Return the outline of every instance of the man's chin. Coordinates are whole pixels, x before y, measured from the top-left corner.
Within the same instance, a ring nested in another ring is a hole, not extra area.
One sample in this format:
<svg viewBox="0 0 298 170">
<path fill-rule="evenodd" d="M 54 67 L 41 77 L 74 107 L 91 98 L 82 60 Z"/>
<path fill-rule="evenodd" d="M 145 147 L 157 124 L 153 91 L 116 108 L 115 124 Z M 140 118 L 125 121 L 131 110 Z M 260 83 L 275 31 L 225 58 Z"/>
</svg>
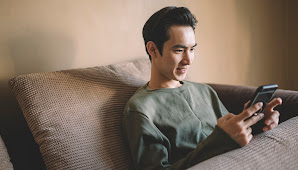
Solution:
<svg viewBox="0 0 298 170">
<path fill-rule="evenodd" d="M 183 81 L 184 79 L 185 81 L 186 75 L 181 76 L 183 75 L 179 76 L 176 76 L 176 80 L 179 81 Z"/>
</svg>

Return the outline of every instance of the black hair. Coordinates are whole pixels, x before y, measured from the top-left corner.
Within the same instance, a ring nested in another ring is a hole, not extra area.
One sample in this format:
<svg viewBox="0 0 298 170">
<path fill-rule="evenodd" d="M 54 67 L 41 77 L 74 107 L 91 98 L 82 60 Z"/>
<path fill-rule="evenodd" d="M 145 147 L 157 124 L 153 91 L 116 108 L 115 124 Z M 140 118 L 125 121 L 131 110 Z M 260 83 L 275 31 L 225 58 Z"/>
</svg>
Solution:
<svg viewBox="0 0 298 170">
<path fill-rule="evenodd" d="M 169 6 L 171 7 L 167 7 L 163 8 L 155 13 L 148 19 L 143 28 L 143 37 L 145 44 L 146 51 L 149 56 L 150 61 L 151 57 L 146 47 L 146 45 L 149 41 L 153 41 L 156 45 L 161 55 L 162 55 L 163 46 L 166 41 L 170 38 L 168 32 L 171 26 L 175 25 L 182 26 L 191 26 L 194 31 L 197 21 L 194 15 L 190 12 L 188 8 L 184 7 L 179 7 Z"/>
</svg>

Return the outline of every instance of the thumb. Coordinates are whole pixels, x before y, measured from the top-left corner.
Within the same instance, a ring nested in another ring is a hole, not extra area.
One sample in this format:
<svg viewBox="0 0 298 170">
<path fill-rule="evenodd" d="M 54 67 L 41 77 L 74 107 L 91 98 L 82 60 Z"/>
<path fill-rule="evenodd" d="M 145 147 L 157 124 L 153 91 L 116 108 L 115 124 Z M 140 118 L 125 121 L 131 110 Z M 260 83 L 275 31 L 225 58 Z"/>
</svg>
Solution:
<svg viewBox="0 0 298 170">
<path fill-rule="evenodd" d="M 233 113 L 228 113 L 228 114 L 220 118 L 224 121 L 226 121 L 230 119 L 235 116 Z"/>
</svg>

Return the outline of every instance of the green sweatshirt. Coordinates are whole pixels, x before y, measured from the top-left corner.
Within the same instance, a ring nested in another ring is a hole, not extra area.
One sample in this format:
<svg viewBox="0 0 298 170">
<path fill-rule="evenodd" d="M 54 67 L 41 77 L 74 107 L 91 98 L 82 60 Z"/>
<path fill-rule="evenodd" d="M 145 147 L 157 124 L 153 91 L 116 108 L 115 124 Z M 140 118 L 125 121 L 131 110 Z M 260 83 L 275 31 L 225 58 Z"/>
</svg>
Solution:
<svg viewBox="0 0 298 170">
<path fill-rule="evenodd" d="M 124 113 L 124 122 L 125 130 L 136 169 L 185 169 L 214 156 L 239 147 L 239 145 L 233 140 L 222 130 L 216 126 L 217 119 L 227 114 L 228 112 L 219 99 L 215 91 L 208 85 L 185 81 L 182 86 L 178 88 L 170 88 L 151 90 L 148 88 L 147 84 L 139 89 L 131 98 L 126 105 Z"/>
</svg>

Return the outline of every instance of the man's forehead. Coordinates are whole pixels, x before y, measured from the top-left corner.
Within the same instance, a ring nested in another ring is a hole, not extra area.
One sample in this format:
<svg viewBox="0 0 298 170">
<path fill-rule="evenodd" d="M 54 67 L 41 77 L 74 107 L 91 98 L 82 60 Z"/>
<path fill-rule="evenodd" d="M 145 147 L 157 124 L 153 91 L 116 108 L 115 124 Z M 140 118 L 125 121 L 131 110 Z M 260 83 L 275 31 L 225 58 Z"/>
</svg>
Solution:
<svg viewBox="0 0 298 170">
<path fill-rule="evenodd" d="M 184 46 L 191 47 L 196 45 L 195 37 L 194 32 L 192 28 L 193 27 L 187 26 L 171 26 L 169 30 L 169 38 L 168 43 L 170 43 L 172 47 L 173 46 L 181 45 Z"/>
</svg>

